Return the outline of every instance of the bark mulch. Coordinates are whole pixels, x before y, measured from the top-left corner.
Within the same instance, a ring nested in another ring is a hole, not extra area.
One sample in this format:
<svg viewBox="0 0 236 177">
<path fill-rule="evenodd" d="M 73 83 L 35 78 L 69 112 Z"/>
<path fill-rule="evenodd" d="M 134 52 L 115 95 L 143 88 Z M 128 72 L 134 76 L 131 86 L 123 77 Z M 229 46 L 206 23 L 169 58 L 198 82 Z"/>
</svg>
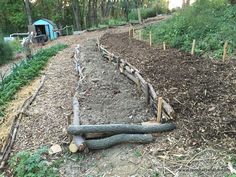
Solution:
<svg viewBox="0 0 236 177">
<path fill-rule="evenodd" d="M 129 38 L 127 33 L 116 34 L 106 33 L 101 39 L 101 44 L 105 45 L 108 49 L 138 68 L 145 78 L 158 90 L 160 95 L 167 99 L 176 111 L 177 115 L 176 123 L 178 128 L 172 136 L 176 138 L 183 147 L 199 147 L 212 145 L 221 148 L 226 148 L 230 150 L 235 150 L 236 140 L 236 62 L 232 60 L 225 63 L 224 62 L 196 57 L 178 50 L 169 48 L 165 51 L 158 47 L 151 47 L 145 42 Z"/>
</svg>

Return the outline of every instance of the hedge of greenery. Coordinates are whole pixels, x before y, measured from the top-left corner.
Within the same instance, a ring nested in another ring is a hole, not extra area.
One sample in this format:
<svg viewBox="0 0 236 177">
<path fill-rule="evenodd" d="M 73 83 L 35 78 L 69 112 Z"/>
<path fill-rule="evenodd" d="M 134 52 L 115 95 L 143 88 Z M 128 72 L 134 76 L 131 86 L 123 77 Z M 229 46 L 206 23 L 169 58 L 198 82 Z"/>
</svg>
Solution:
<svg viewBox="0 0 236 177">
<path fill-rule="evenodd" d="M 13 58 L 13 50 L 9 44 L 10 43 L 5 43 L 1 37 L 0 35 L 0 65 L 3 64 L 7 63 L 7 62 L 12 60 Z"/>
<path fill-rule="evenodd" d="M 151 17 L 155 17 L 157 14 L 157 10 L 154 8 L 144 8 L 140 10 L 142 19 L 146 19 Z M 128 16 L 129 20 L 138 20 L 138 10 L 136 9 L 134 10 L 132 10 L 129 14 Z"/>
<path fill-rule="evenodd" d="M 176 13 L 171 19 L 167 20 L 155 25 L 150 26 L 145 29 L 145 37 L 151 31 L 152 31 L 154 43 L 161 43 L 164 41 L 172 47 L 178 48 L 188 52 L 192 51 L 191 50 L 191 46 L 193 39 L 196 39 L 196 54 L 204 54 L 217 58 L 221 58 L 223 51 L 223 46 L 226 40 L 229 42 L 228 52 L 230 55 L 234 54 L 234 49 L 236 46 L 236 5 L 229 5 L 227 1 L 221 0 L 198 0 L 194 5 L 184 9 Z"/>
<path fill-rule="evenodd" d="M 45 66 L 50 58 L 55 55 L 61 50 L 62 50 L 67 47 L 66 45 L 58 44 L 58 45 L 42 50 L 35 55 L 34 56 L 31 60 L 26 60 L 22 61 L 19 65 L 15 65 L 11 73 L 11 74 L 6 77 L 1 81 L 0 82 L 0 117 L 4 115 L 4 111 L 6 106 L 8 102 L 14 99 L 14 96 L 21 87 L 27 84 L 37 76 L 41 73 L 40 72 Z"/>
</svg>

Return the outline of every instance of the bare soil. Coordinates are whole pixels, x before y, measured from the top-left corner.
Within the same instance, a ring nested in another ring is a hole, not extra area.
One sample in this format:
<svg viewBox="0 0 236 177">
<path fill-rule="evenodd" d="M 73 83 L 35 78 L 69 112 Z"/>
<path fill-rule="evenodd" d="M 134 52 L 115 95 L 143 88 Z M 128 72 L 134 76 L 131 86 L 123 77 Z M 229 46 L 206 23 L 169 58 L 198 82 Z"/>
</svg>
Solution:
<svg viewBox="0 0 236 177">
<path fill-rule="evenodd" d="M 101 38 L 101 43 L 107 47 L 111 51 L 123 58 L 138 68 L 146 79 L 150 81 L 158 92 L 159 90 L 159 95 L 167 98 L 177 113 L 177 117 L 176 122 L 178 129 L 173 136 L 176 139 L 180 140 L 179 145 L 187 147 L 215 146 L 219 148 L 224 148 L 235 152 L 236 134 L 236 65 L 235 61 L 227 61 L 227 63 L 223 63 L 219 61 L 214 61 L 193 56 L 175 49 L 168 49 L 165 51 L 159 47 L 151 47 L 145 42 L 139 41 L 128 37 L 128 33 L 116 34 L 108 33 Z"/>
</svg>

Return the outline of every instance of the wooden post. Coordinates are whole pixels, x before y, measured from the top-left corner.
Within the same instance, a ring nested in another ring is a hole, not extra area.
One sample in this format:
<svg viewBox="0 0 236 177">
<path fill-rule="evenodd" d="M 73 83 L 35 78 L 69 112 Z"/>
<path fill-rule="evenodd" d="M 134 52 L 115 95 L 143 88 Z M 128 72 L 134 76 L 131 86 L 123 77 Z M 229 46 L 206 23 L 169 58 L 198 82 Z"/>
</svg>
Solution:
<svg viewBox="0 0 236 177">
<path fill-rule="evenodd" d="M 227 56 L 227 52 L 228 42 L 227 40 L 224 45 L 223 59 L 223 62 L 225 62 Z"/>
<path fill-rule="evenodd" d="M 86 29 L 87 28 L 86 17 L 84 17 L 84 29 Z"/>
<path fill-rule="evenodd" d="M 163 42 L 163 49 L 165 52 L 166 48 L 166 44 L 167 43 Z"/>
<path fill-rule="evenodd" d="M 142 30 L 139 30 L 139 40 L 142 40 Z"/>
<path fill-rule="evenodd" d="M 163 102 L 163 98 L 161 97 L 159 97 L 157 101 L 157 123 L 161 123 L 161 115 Z"/>
<path fill-rule="evenodd" d="M 137 84 L 138 95 L 141 96 L 142 93 L 141 88 L 141 83 L 139 79 L 136 81 L 138 81 Z"/>
<path fill-rule="evenodd" d="M 139 7 L 138 9 L 138 16 L 139 24 L 142 24 L 141 11 Z"/>
<path fill-rule="evenodd" d="M 149 37 L 150 46 L 152 46 L 152 32 L 150 30 Z"/>
<path fill-rule="evenodd" d="M 131 27 L 129 27 L 129 38 L 131 35 Z"/>
<path fill-rule="evenodd" d="M 72 34 L 74 34 L 74 28 L 72 24 L 71 26 Z"/>
<path fill-rule="evenodd" d="M 134 37 L 135 29 L 134 28 L 132 29 L 133 33 L 133 39 Z"/>
<path fill-rule="evenodd" d="M 99 37 L 97 37 L 97 43 L 99 52 L 100 50 L 100 44 Z"/>
<path fill-rule="evenodd" d="M 68 26 L 66 26 L 66 31 L 67 37 L 69 35 Z"/>
<path fill-rule="evenodd" d="M 194 38 L 192 45 L 191 55 L 194 55 L 195 50 L 195 46 L 196 40 Z"/>
</svg>

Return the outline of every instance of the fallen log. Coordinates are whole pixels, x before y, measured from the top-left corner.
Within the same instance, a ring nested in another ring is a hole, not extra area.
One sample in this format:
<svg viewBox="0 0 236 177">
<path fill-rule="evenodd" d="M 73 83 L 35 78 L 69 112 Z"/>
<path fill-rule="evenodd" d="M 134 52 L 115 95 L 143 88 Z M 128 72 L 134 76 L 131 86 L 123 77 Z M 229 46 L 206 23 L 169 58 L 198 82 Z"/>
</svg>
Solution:
<svg viewBox="0 0 236 177">
<path fill-rule="evenodd" d="M 71 142 L 69 146 L 69 150 L 73 153 L 76 153 L 78 151 L 83 151 L 85 147 L 84 144 L 84 138 L 80 135 L 76 135 L 78 136 L 73 136 L 72 142 Z M 73 125 L 78 126 L 80 125 L 79 107 L 79 103 L 77 98 L 75 95 L 73 98 Z"/>
<path fill-rule="evenodd" d="M 122 143 L 149 143 L 153 141 L 153 138 L 151 134 L 118 134 L 120 135 L 115 135 L 107 138 L 95 140 L 86 140 L 85 143 L 88 148 L 93 150 L 104 149 L 108 148 L 115 145 Z"/>
<path fill-rule="evenodd" d="M 86 133 L 111 133 L 116 134 L 125 133 L 129 134 L 130 133 L 134 134 L 136 133 L 140 134 L 145 133 L 154 133 L 170 131 L 176 128 L 175 124 L 171 123 L 167 123 L 169 124 L 161 124 L 157 126 L 156 125 L 152 126 L 153 125 L 148 126 L 138 125 L 120 124 L 113 124 L 95 125 L 73 125 L 69 126 L 68 130 L 67 130 L 69 134 L 76 135 L 78 135 Z"/>
</svg>

